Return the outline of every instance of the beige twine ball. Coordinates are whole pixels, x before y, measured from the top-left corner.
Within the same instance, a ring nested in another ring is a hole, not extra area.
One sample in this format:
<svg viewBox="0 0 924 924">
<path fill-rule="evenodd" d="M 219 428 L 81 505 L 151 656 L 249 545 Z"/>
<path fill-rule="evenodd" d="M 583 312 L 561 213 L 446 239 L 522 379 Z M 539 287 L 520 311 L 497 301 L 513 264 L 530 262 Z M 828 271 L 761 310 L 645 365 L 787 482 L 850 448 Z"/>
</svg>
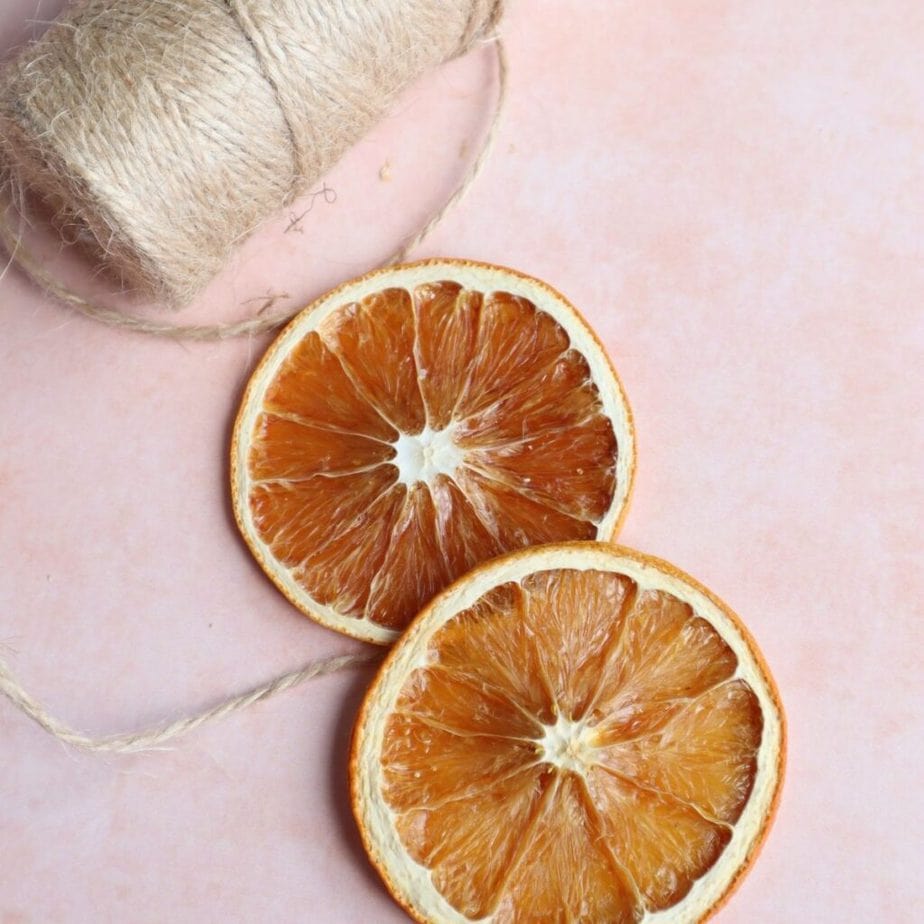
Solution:
<svg viewBox="0 0 924 924">
<path fill-rule="evenodd" d="M 496 0 L 78 0 L 34 43 L 24 49 L 0 74 L 0 153 L 6 185 L 19 200 L 25 191 L 47 203 L 61 232 L 76 235 L 95 257 L 142 294 L 174 306 L 186 305 L 225 263 L 232 249 L 268 217 L 311 187 L 384 113 L 396 94 L 429 68 L 462 53 L 493 33 L 502 8 Z"/>
</svg>

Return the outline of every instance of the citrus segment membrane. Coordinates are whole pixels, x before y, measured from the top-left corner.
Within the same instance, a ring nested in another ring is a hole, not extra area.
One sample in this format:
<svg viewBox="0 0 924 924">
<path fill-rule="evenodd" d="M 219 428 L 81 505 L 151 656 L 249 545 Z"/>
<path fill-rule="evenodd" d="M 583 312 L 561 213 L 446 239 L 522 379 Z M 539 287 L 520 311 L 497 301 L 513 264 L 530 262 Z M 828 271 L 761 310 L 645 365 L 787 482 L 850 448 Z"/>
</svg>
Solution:
<svg viewBox="0 0 924 924">
<path fill-rule="evenodd" d="M 452 261 L 436 261 L 378 273 L 342 288 L 299 316 L 266 355 L 248 387 L 235 429 L 231 468 L 235 513 L 245 539 L 274 581 L 300 608 L 334 628 L 377 642 L 390 641 L 434 594 L 481 561 L 529 545 L 567 539 L 610 538 L 624 509 L 631 480 L 634 450 L 628 409 L 608 359 L 575 311 L 551 289 L 509 270 Z"/>
<path fill-rule="evenodd" d="M 425 610 L 396 648 L 373 685 L 358 721 L 352 763 L 355 809 L 369 852 L 398 898 L 422 921 L 641 921 L 656 912 L 673 921 L 700 921 L 738 875 L 760 839 L 780 779 L 781 720 L 772 684 L 733 618 L 676 575 L 593 543 L 575 543 L 523 552 L 480 568 Z"/>
</svg>

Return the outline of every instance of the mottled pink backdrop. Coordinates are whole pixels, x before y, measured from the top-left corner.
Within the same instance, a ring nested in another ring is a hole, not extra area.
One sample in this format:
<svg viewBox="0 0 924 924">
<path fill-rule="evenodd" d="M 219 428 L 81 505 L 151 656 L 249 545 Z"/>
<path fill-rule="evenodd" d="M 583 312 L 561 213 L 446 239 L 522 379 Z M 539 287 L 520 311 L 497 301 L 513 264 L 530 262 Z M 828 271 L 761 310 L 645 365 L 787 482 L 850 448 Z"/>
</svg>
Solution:
<svg viewBox="0 0 924 924">
<path fill-rule="evenodd" d="M 511 98 L 496 152 L 473 193 L 419 252 L 506 263 L 548 279 L 581 306 L 612 352 L 638 418 L 639 476 L 623 541 L 676 562 L 722 595 L 746 619 L 777 676 L 790 721 L 790 767 L 778 820 L 756 868 L 718 919 L 723 922 L 919 922 L 922 918 L 922 554 L 924 342 L 924 8 L 918 0 L 797 2 L 533 0 L 515 5 L 504 30 L 511 58 Z M 118 731 L 202 705 L 317 656 L 359 648 L 295 613 L 252 563 L 231 522 L 225 480 L 228 429 L 243 382 L 267 340 L 181 346 L 104 329 L 52 304 L 11 269 L 0 283 L 0 650 L 25 683 L 57 713 L 91 732 Z M 132 757 L 88 757 L 69 752 L 0 701 L 0 922 L 57 922 L 404 921 L 366 864 L 347 806 L 345 758 L 352 719 L 369 671 L 328 678 L 196 734 L 164 752 Z M 490 102 L 490 53 L 479 53 L 427 77 L 328 178 L 337 203 L 317 202 L 300 233 L 283 233 L 288 215 L 261 231 L 187 318 L 229 318 L 256 306 L 247 299 L 283 292 L 298 304 L 370 265 L 423 219 L 461 174 Z M 5 0 L 0 16 L 0 47 L 11 46 L 56 12 L 60 1 Z"/>
</svg>

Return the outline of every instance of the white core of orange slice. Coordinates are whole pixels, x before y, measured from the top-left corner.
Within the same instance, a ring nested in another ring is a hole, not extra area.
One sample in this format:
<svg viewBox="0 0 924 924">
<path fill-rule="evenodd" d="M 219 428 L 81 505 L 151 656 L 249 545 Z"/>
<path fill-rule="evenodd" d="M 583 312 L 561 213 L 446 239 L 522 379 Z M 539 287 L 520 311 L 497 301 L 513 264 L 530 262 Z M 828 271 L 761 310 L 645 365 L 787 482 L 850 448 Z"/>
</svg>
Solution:
<svg viewBox="0 0 924 924">
<path fill-rule="evenodd" d="M 448 427 L 438 430 L 434 430 L 427 426 L 418 434 L 400 434 L 398 439 L 394 442 L 395 456 L 393 463 L 398 469 L 398 483 L 410 486 L 420 481 L 430 485 L 441 474 L 453 478 L 464 457 L 452 437 L 452 429 Z"/>
</svg>

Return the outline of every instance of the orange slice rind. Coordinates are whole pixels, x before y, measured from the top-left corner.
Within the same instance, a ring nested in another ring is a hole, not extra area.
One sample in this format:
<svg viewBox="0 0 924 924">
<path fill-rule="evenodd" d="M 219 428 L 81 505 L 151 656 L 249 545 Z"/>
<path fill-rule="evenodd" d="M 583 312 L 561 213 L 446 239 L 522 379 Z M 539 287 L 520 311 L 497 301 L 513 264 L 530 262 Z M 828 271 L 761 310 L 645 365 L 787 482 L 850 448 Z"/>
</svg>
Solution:
<svg viewBox="0 0 924 924">
<path fill-rule="evenodd" d="M 625 513 L 634 473 L 634 432 L 626 398 L 603 346 L 571 304 L 546 284 L 508 269 L 461 260 L 434 260 L 376 271 L 333 290 L 297 316 L 265 353 L 246 388 L 232 436 L 231 484 L 234 515 L 246 543 L 267 574 L 292 603 L 324 625 L 371 642 L 390 643 L 433 595 L 478 563 L 517 548 L 554 541 L 613 538 Z"/>
<path fill-rule="evenodd" d="M 755 644 L 737 617 L 709 591 L 667 563 L 625 548 L 581 542 L 530 548 L 482 565 L 447 589 L 426 607 L 390 652 L 366 696 L 355 727 L 350 765 L 353 808 L 366 850 L 395 899 L 417 920 L 427 922 L 691 922 L 705 920 L 722 904 L 750 866 L 765 836 L 779 797 L 785 754 L 785 723 L 776 687 Z"/>
</svg>

